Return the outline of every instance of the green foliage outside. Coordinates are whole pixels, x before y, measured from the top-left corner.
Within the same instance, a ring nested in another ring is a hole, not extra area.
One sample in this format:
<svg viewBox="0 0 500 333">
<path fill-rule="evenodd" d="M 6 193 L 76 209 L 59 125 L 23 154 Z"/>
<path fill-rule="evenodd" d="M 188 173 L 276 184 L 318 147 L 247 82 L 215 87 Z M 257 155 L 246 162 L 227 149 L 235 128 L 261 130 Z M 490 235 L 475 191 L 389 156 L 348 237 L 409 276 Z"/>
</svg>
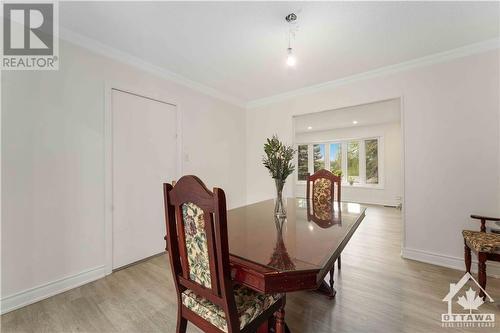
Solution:
<svg viewBox="0 0 500 333">
<path fill-rule="evenodd" d="M 378 184 L 378 144 L 376 139 L 369 140 L 365 140 L 366 160 L 366 182 L 369 184 Z"/>
<path fill-rule="evenodd" d="M 308 167 L 308 145 L 299 145 L 298 148 L 298 180 L 305 180 L 307 179 Z"/>
<path fill-rule="evenodd" d="M 359 177 L 359 142 L 357 141 L 353 141 L 348 143 L 347 148 L 347 160 L 348 176 L 357 177 Z"/>
<path fill-rule="evenodd" d="M 335 154 L 335 156 L 330 155 L 330 170 L 333 174 L 337 176 L 341 176 L 342 174 L 342 162 L 341 164 L 342 158 L 342 152 L 341 145 L 339 144 L 332 144 L 330 148 L 330 154 L 332 154 L 332 147 L 336 147 Z"/>
<path fill-rule="evenodd" d="M 318 172 L 317 171 L 325 168 L 325 156 L 322 154 L 320 146 L 325 146 L 323 145 L 319 145 L 317 144 L 318 145 L 313 145 L 314 165 L 314 172 Z"/>
</svg>

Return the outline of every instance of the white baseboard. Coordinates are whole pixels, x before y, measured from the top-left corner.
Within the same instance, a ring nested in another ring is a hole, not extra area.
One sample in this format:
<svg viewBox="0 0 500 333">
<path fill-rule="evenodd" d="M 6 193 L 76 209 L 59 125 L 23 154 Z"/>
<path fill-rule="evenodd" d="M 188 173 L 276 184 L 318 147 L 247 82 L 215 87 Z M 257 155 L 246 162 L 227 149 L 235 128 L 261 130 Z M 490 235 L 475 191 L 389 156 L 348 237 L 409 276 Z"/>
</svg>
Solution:
<svg viewBox="0 0 500 333">
<path fill-rule="evenodd" d="M 3 314 L 58 294 L 96 280 L 105 276 L 105 267 L 104 265 L 70 276 L 33 288 L 4 297 L 0 299 L 0 313 Z"/>
<path fill-rule="evenodd" d="M 414 249 L 408 248 L 403 248 L 401 254 L 404 259 L 409 259 L 454 269 L 465 272 L 465 266 L 463 257 L 456 257 L 439 254 L 434 253 L 421 250 Z M 498 263 L 490 261 L 486 263 L 487 267 L 487 275 L 492 277 L 499 278 L 500 276 L 500 266 Z M 473 257 L 471 269 L 473 273 L 477 273 L 477 260 Z"/>
</svg>

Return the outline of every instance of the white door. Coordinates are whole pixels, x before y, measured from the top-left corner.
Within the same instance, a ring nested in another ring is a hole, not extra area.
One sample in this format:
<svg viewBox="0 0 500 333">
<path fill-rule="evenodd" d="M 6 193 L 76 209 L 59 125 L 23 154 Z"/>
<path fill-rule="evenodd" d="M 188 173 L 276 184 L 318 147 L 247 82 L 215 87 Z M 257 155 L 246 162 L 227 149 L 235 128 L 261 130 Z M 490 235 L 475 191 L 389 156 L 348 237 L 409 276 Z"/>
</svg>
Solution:
<svg viewBox="0 0 500 333">
<path fill-rule="evenodd" d="M 176 175 L 177 144 L 176 129 L 176 106 L 130 93 L 112 89 L 113 162 L 113 270 L 164 251 L 165 245 L 163 238 L 165 234 L 163 199 L 163 183 L 175 179 Z"/>
</svg>

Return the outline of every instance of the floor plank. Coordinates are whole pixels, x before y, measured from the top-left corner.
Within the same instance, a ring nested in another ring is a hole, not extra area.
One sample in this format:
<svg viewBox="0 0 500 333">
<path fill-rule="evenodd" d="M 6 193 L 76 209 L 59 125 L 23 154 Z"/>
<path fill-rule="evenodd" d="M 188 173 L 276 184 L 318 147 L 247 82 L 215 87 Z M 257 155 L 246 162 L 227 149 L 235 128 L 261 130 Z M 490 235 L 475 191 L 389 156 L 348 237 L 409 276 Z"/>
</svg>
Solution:
<svg viewBox="0 0 500 333">
<path fill-rule="evenodd" d="M 287 295 L 286 321 L 294 333 L 344 332 L 498 332 L 498 327 L 494 329 L 441 328 L 440 317 L 447 309 L 442 299 L 448 293 L 449 283 L 459 281 L 463 272 L 400 258 L 401 212 L 392 208 L 372 206 L 367 209 L 367 216 L 342 254 L 342 270 L 336 270 L 335 281 L 337 292 L 335 299 L 331 300 L 314 292 L 298 292 Z M 167 256 L 160 256 L 116 272 L 107 277 L 1 316 L 1 332 L 175 332 L 177 305 Z M 487 290 L 496 301 L 480 306 L 481 313 L 495 313 L 500 326 L 500 280 L 489 277 Z M 188 332 L 200 332 L 193 326 L 188 324 Z"/>
</svg>

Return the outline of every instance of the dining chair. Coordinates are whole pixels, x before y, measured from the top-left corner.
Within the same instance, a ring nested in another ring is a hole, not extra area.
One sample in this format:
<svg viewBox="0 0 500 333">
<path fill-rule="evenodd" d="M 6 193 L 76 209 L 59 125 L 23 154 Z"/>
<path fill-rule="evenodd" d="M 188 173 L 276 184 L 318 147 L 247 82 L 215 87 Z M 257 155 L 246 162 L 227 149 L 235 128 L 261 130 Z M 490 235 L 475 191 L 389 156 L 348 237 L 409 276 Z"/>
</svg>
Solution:
<svg viewBox="0 0 500 333">
<path fill-rule="evenodd" d="M 187 322 L 191 322 L 205 332 L 253 332 L 266 326 L 270 322 L 275 322 L 277 333 L 285 332 L 284 317 L 285 295 L 277 294 L 262 294 L 240 285 L 232 285 L 229 257 L 225 194 L 222 189 L 214 188 L 212 192 L 208 190 L 201 180 L 195 176 L 182 176 L 174 186 L 164 183 L 164 198 L 167 234 L 167 244 L 178 303 L 177 332 L 186 332 Z"/>
<path fill-rule="evenodd" d="M 471 215 L 471 218 L 479 220 L 481 221 L 480 231 L 463 230 L 462 234 L 464 238 L 464 259 L 467 273 L 470 273 L 471 269 L 471 249 L 476 253 L 478 260 L 478 281 L 482 289 L 480 292 L 480 297 L 486 298 L 485 292 L 487 276 L 486 275 L 486 260 L 496 261 L 500 261 L 500 234 L 488 232 L 486 232 L 486 222 L 491 221 L 500 222 L 500 218 L 496 218 L 477 215 Z"/>
<path fill-rule="evenodd" d="M 306 194 L 307 199 L 311 199 L 319 205 L 325 205 L 334 202 L 341 203 L 341 176 L 337 176 L 325 169 L 321 169 L 312 175 L 308 174 L 306 179 L 307 183 Z"/>
<path fill-rule="evenodd" d="M 320 224 L 327 227 L 331 225 L 328 221 L 332 222 L 335 213 L 334 204 L 335 202 L 339 208 L 340 207 L 341 195 L 341 177 L 335 175 L 329 171 L 324 169 L 322 169 L 311 175 L 307 173 L 306 182 L 306 196 L 308 204 L 307 211 L 308 219 L 322 221 Z"/>
<path fill-rule="evenodd" d="M 340 213 L 341 191 L 341 176 L 337 176 L 325 169 L 321 169 L 312 175 L 307 174 L 306 181 L 306 198 L 308 203 L 307 208 L 308 209 L 307 214 L 310 219 L 314 221 L 314 212 L 321 212 L 319 220 L 329 215 L 327 211 L 330 211 L 333 218 L 334 214 L 334 204 L 337 204 L 339 213 Z M 330 277 L 329 281 L 331 294 L 332 298 L 334 295 L 334 278 L 333 280 L 335 266 L 333 265 L 330 271 Z M 341 270 L 341 256 L 339 255 L 337 262 L 338 269 Z M 329 222 L 326 226 L 331 226 Z M 311 205 L 312 207 L 312 214 L 311 211 Z"/>
</svg>

